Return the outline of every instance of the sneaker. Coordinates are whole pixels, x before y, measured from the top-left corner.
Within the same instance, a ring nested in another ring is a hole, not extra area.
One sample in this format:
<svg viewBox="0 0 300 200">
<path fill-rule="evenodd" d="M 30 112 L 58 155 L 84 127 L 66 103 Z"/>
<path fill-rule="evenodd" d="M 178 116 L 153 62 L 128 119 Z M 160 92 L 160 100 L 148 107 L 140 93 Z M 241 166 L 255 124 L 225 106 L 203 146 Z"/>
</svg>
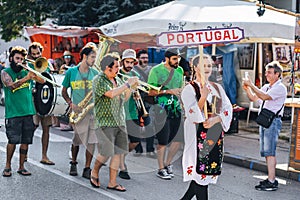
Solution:
<svg viewBox="0 0 300 200">
<path fill-rule="evenodd" d="M 147 157 L 155 159 L 157 158 L 157 156 L 155 152 L 147 152 L 146 155 Z"/>
<path fill-rule="evenodd" d="M 167 180 L 171 180 L 171 177 L 168 173 L 166 169 L 159 169 L 157 174 L 156 174 L 159 178 Z"/>
<path fill-rule="evenodd" d="M 119 175 L 120 178 L 128 180 L 131 179 L 131 178 L 128 173 L 127 171 L 121 171 L 120 170 Z"/>
<path fill-rule="evenodd" d="M 166 169 L 168 174 L 173 178 L 174 176 L 173 169 L 173 165 L 169 164 L 171 165 L 166 166 L 165 169 Z"/>
<path fill-rule="evenodd" d="M 260 181 L 260 184 L 256 186 L 255 187 L 256 190 L 265 191 L 276 191 L 278 188 L 278 181 L 276 180 L 275 179 L 274 183 L 272 183 L 267 179 L 263 181 Z"/>
<path fill-rule="evenodd" d="M 71 165 L 69 174 L 72 176 L 77 176 L 78 175 L 77 170 L 77 162 L 73 163 L 72 160 L 70 163 Z"/>
<path fill-rule="evenodd" d="M 91 171 L 90 167 L 87 167 L 83 169 L 82 177 L 87 178 L 85 179 L 90 179 Z"/>
</svg>

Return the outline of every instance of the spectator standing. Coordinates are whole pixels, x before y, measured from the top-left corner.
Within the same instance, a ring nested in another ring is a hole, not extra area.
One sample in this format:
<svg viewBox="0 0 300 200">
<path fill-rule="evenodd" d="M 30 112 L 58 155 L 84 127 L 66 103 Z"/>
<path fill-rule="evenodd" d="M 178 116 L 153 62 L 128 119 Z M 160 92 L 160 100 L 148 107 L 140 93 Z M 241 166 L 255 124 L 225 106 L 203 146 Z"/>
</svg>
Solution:
<svg viewBox="0 0 300 200">
<path fill-rule="evenodd" d="M 278 61 L 274 61 L 267 64 L 265 68 L 265 75 L 268 82 L 260 89 L 255 86 L 247 76 L 243 81 L 243 89 L 246 91 L 247 95 L 251 101 L 256 102 L 260 105 L 260 109 L 265 108 L 275 113 L 280 111 L 273 121 L 269 128 L 259 127 L 260 141 L 260 153 L 262 157 L 265 157 L 268 171 L 268 178 L 255 186 L 255 189 L 259 190 L 268 191 L 274 191 L 278 189 L 278 182 L 276 179 L 276 147 L 278 139 L 279 134 L 281 130 L 282 124 L 281 118 L 283 115 L 284 110 L 283 108 L 284 104 L 287 94 L 287 90 L 285 86 L 281 80 L 281 76 L 283 71 L 282 67 Z"/>
</svg>

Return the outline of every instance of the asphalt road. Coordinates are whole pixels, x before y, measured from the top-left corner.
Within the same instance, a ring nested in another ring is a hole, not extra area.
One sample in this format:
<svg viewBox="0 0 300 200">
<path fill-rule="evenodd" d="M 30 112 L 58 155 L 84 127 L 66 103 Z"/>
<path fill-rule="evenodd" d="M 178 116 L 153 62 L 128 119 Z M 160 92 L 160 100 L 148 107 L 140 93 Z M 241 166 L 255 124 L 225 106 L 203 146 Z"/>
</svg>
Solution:
<svg viewBox="0 0 300 200">
<path fill-rule="evenodd" d="M 108 180 L 108 167 L 104 167 L 100 172 L 101 189 L 96 189 L 92 188 L 88 180 L 81 177 L 82 170 L 84 166 L 84 148 L 80 147 L 80 152 L 78 160 L 78 168 L 79 176 L 73 177 L 68 174 L 69 170 L 69 153 L 71 142 L 72 132 L 63 132 L 56 128 L 51 128 L 51 133 L 48 157 L 57 164 L 53 166 L 46 166 L 39 163 L 41 156 L 41 129 L 37 130 L 34 137 L 34 141 L 29 150 L 29 159 L 25 166 L 33 175 L 29 177 L 24 177 L 16 173 L 18 166 L 18 151 L 16 151 L 12 162 L 12 167 L 13 173 L 12 177 L 0 177 L 0 199 L 16 199 L 20 200 L 37 199 L 61 200 L 68 199 L 116 199 L 139 200 L 151 200 L 155 199 L 159 200 L 180 199 L 188 187 L 188 183 L 183 183 L 182 178 L 181 159 L 182 151 L 179 152 L 174 163 L 175 178 L 171 180 L 162 180 L 156 177 L 156 171 L 157 163 L 155 159 L 149 158 L 143 155 L 140 157 L 134 157 L 132 153 L 128 155 L 127 164 L 132 180 L 123 180 L 118 178 L 118 182 L 126 187 L 127 191 L 123 193 L 107 190 L 106 187 Z M 293 181 L 286 179 L 279 179 L 279 189 L 275 192 L 265 192 L 257 191 L 253 188 L 259 181 L 266 178 L 264 173 L 224 163 L 222 173 L 217 184 L 209 186 L 209 199 L 236 200 L 252 199 L 255 200 L 266 200 L 283 199 L 294 200 L 299 199 L 300 193 L 300 182 Z M 4 169 L 5 164 L 6 140 L 5 130 L 3 126 L 0 131 L 0 170 Z M 4 108 L 0 105 L 0 125 L 4 122 L 3 116 Z"/>
</svg>

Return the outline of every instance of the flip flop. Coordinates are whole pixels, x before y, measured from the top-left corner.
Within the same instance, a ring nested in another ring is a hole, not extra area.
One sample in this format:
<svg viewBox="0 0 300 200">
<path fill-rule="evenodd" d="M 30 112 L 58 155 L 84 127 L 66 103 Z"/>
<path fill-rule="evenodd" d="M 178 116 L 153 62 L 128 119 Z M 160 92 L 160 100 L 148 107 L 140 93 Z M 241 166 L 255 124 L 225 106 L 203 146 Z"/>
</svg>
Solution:
<svg viewBox="0 0 300 200">
<path fill-rule="evenodd" d="M 4 177 L 8 177 L 12 176 L 11 169 L 12 168 L 5 168 L 3 171 L 2 176 Z"/>
<path fill-rule="evenodd" d="M 40 163 L 47 165 L 55 165 L 55 163 L 49 160 L 41 160 Z"/>
<path fill-rule="evenodd" d="M 95 188 L 99 188 L 100 186 L 101 185 L 97 185 L 93 183 L 93 180 L 96 181 L 97 184 L 99 184 L 99 178 L 98 178 L 91 176 L 90 182 L 93 187 Z"/>
<path fill-rule="evenodd" d="M 126 191 L 125 187 L 124 189 L 119 189 L 124 187 L 123 186 L 119 184 L 115 185 L 117 186 L 111 187 L 107 186 L 107 189 L 112 190 L 118 191 L 121 192 L 125 192 Z"/>
<path fill-rule="evenodd" d="M 21 175 L 25 176 L 29 176 L 32 174 L 25 169 L 20 169 L 22 170 L 18 170 L 17 173 L 19 173 Z"/>
</svg>

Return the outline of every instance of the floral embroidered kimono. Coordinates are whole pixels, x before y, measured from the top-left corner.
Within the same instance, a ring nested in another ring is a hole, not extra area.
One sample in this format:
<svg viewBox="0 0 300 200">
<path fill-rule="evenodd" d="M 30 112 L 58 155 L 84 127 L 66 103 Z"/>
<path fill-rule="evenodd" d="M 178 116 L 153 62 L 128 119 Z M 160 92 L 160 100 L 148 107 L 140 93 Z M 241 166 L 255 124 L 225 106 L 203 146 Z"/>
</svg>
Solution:
<svg viewBox="0 0 300 200">
<path fill-rule="evenodd" d="M 210 91 L 207 98 L 208 109 L 211 113 L 211 116 L 217 115 L 221 117 L 221 123 L 216 124 L 208 130 L 204 128 L 202 122 L 205 121 L 204 113 L 198 108 L 198 100 L 200 97 L 200 82 L 194 81 L 186 85 L 182 92 L 181 97 L 185 109 L 184 136 L 185 143 L 182 162 L 183 168 L 183 181 L 188 181 L 193 180 L 202 185 L 207 185 L 210 183 L 216 183 L 218 175 L 221 173 L 221 166 L 223 159 L 223 142 L 224 132 L 229 130 L 232 117 L 232 105 L 221 85 L 211 82 L 207 85 Z"/>
</svg>

